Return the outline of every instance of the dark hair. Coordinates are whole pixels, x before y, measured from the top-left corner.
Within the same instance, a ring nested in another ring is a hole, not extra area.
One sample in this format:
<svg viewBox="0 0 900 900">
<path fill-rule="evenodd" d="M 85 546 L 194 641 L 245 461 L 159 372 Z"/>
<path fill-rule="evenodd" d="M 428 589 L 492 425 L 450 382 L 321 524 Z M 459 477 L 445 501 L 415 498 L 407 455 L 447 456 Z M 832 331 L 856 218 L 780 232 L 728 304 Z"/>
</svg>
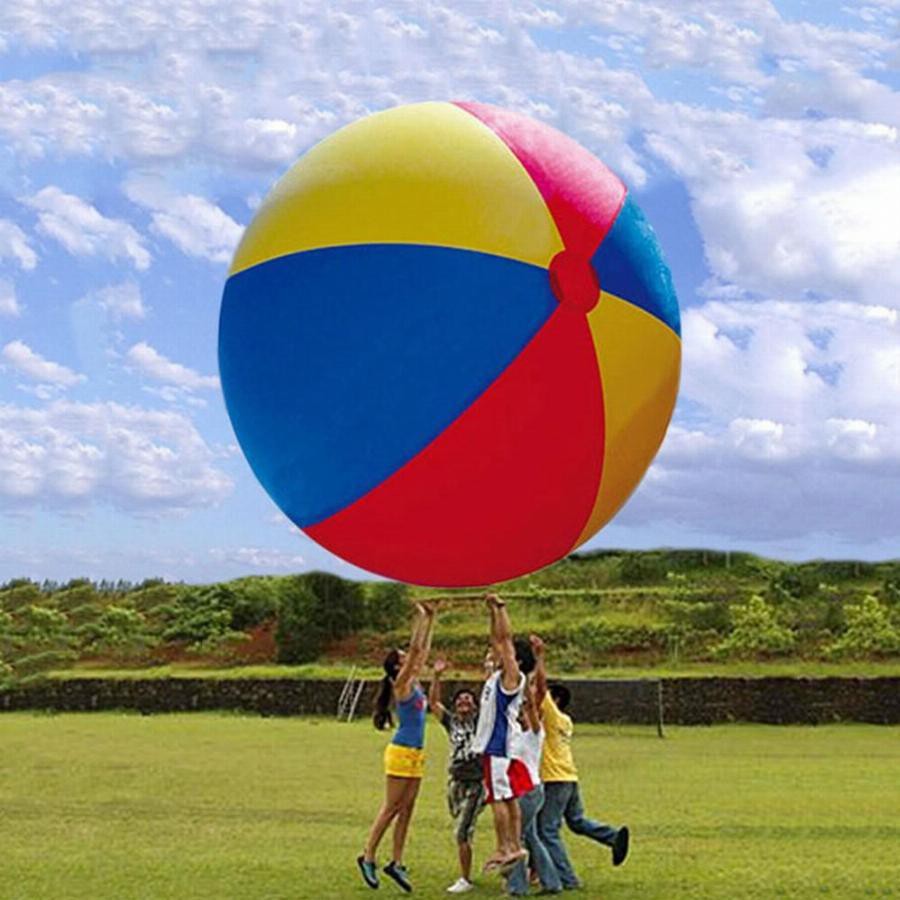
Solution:
<svg viewBox="0 0 900 900">
<path fill-rule="evenodd" d="M 394 724 L 390 708 L 393 691 L 393 685 L 400 668 L 400 655 L 398 650 L 394 649 L 388 653 L 383 662 L 383 668 L 385 672 L 375 701 L 373 715 L 373 723 L 378 730 L 382 730 Z"/>
<path fill-rule="evenodd" d="M 571 700 L 571 691 L 563 684 L 559 682 L 553 682 L 548 685 L 548 691 L 560 711 L 565 711 L 569 705 Z"/>
<path fill-rule="evenodd" d="M 515 638 L 514 643 L 515 657 L 521 672 L 526 675 L 530 674 L 535 668 L 536 662 L 532 646 L 528 640 L 524 638 Z"/>
<path fill-rule="evenodd" d="M 467 693 L 472 699 L 474 704 L 476 701 L 476 696 L 474 691 L 467 687 L 461 687 L 454 692 L 451 701 L 451 708 L 455 708 L 456 703 L 459 697 Z"/>
</svg>

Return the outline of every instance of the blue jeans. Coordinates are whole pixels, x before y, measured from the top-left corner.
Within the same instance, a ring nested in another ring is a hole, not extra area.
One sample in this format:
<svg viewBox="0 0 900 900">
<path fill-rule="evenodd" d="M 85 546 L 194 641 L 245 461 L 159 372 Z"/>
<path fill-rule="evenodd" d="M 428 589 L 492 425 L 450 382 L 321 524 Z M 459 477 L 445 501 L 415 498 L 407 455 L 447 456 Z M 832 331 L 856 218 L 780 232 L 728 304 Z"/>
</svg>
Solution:
<svg viewBox="0 0 900 900">
<path fill-rule="evenodd" d="M 528 850 L 531 862 L 537 872 L 541 884 L 544 889 L 555 892 L 562 891 L 562 884 L 552 859 L 538 835 L 537 826 L 537 816 L 544 802 L 544 786 L 540 783 L 528 793 L 519 799 L 522 821 L 522 837 L 524 846 Z M 511 872 L 508 881 L 508 892 L 513 895 L 524 895 L 528 893 L 529 884 L 527 866 L 521 861 Z"/>
<path fill-rule="evenodd" d="M 618 830 L 609 825 L 586 818 L 577 782 L 545 782 L 544 787 L 544 803 L 539 813 L 537 826 L 540 839 L 546 848 L 560 877 L 563 887 L 573 888 L 579 884 L 560 834 L 563 819 L 573 833 L 585 836 L 607 846 L 613 846 Z"/>
</svg>

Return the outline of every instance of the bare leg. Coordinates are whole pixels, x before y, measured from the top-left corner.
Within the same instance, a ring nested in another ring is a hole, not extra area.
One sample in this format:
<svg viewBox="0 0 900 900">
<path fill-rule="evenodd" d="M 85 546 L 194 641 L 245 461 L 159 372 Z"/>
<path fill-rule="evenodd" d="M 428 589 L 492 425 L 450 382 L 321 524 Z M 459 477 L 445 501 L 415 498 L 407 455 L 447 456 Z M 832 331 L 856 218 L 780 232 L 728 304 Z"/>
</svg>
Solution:
<svg viewBox="0 0 900 900">
<path fill-rule="evenodd" d="M 469 842 L 458 843 L 458 849 L 460 868 L 462 877 L 469 881 L 471 880 L 472 852 L 472 846 Z"/>
<path fill-rule="evenodd" d="M 510 854 L 509 835 L 509 809 L 507 801 L 495 801 L 492 805 L 494 817 L 495 830 L 497 839 L 497 855 L 502 857 Z"/>
<path fill-rule="evenodd" d="M 407 783 L 404 791 L 402 803 L 396 817 L 393 833 L 393 860 L 401 865 L 409 825 L 412 817 L 421 781 L 417 779 L 405 779 Z"/>
<path fill-rule="evenodd" d="M 402 803 L 406 780 L 388 775 L 386 779 L 385 799 L 372 825 L 364 850 L 364 857 L 366 861 L 374 861 L 378 846 L 385 832 L 400 810 Z"/>
</svg>

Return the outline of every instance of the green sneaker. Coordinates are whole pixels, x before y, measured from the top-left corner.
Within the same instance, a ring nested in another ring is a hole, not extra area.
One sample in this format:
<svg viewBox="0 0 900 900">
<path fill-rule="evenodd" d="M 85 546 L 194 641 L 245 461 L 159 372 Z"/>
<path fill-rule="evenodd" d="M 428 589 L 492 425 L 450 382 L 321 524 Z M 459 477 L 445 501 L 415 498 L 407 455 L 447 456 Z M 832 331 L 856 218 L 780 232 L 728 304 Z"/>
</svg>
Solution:
<svg viewBox="0 0 900 900">
<path fill-rule="evenodd" d="M 379 889 L 379 883 L 375 861 L 366 861 L 363 855 L 357 856 L 357 863 L 364 881 L 371 889 Z"/>
<path fill-rule="evenodd" d="M 396 882 L 401 889 L 407 893 L 411 893 L 413 889 L 411 882 L 409 880 L 406 868 L 402 865 L 392 861 L 384 867 L 383 872 L 389 877 Z"/>
</svg>

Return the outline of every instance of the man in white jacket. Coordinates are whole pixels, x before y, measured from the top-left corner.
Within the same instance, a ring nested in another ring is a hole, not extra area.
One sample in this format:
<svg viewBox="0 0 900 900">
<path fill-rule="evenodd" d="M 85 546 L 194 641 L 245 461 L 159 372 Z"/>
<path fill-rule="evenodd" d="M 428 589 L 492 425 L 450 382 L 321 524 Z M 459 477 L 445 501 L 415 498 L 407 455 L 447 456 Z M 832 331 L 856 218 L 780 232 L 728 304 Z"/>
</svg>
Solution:
<svg viewBox="0 0 900 900">
<path fill-rule="evenodd" d="M 490 613 L 491 655 L 497 670 L 486 680 L 481 695 L 478 726 L 473 748 L 483 755 L 486 802 L 492 806 L 497 842 L 497 851 L 485 864 L 485 871 L 508 871 L 528 855 L 521 845 L 521 816 L 517 798 L 528 793 L 534 787 L 527 766 L 511 752 L 520 726 L 518 720 L 526 683 L 526 676 L 535 666 L 534 654 L 528 640 L 514 640 L 506 605 L 495 593 L 485 597 Z"/>
</svg>

